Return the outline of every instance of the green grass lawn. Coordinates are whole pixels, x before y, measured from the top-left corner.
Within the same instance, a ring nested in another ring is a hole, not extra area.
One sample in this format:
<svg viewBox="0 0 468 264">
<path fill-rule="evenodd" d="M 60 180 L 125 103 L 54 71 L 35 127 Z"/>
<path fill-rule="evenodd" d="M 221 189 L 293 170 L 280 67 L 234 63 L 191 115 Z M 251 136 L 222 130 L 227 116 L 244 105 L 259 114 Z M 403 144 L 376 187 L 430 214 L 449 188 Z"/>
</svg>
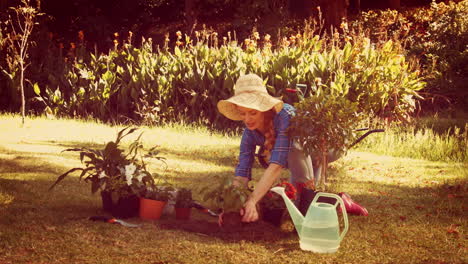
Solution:
<svg viewBox="0 0 468 264">
<path fill-rule="evenodd" d="M 351 152 L 345 157 L 331 165 L 329 181 L 325 191 L 333 192 L 346 191 L 369 210 L 369 217 L 349 216 L 349 230 L 336 254 L 317 254 L 299 250 L 298 235 L 262 222 L 246 225 L 240 232 L 230 233 L 217 229 L 216 219 L 194 210 L 192 219 L 188 223 L 177 220 L 170 214 L 157 221 L 143 221 L 137 218 L 127 219 L 133 223 L 142 223 L 140 229 L 87 220 L 89 216 L 102 215 L 100 195 L 91 195 L 89 184 L 78 181 L 78 174 L 66 179 L 52 191 L 47 191 L 58 175 L 80 164 L 77 153 L 60 152 L 66 148 L 78 146 L 101 146 L 113 139 L 122 126 L 114 127 L 93 122 L 66 120 L 28 119 L 25 126 L 21 128 L 19 116 L 0 115 L 0 263 L 258 263 L 468 263 L 467 247 L 468 207 L 467 164 L 438 162 L 378 155 L 367 152 Z M 177 125 L 161 128 L 142 127 L 142 143 L 148 148 L 158 144 L 169 166 L 164 172 L 157 163 L 150 163 L 150 170 L 166 174 L 173 184 L 193 189 L 195 199 L 201 199 L 196 190 L 213 182 L 216 176 L 232 175 L 237 161 L 239 138 L 212 133 L 202 128 L 194 128 Z M 262 171 L 258 165 L 253 169 L 254 179 L 260 178 Z M 129 143 L 138 133 L 123 140 Z"/>
</svg>

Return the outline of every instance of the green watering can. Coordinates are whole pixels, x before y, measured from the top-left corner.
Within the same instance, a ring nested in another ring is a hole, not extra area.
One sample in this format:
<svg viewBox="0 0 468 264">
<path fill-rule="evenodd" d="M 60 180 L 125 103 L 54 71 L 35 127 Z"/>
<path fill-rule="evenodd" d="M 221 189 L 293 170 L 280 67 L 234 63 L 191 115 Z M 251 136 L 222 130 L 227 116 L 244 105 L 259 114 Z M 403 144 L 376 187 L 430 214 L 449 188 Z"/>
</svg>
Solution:
<svg viewBox="0 0 468 264">
<path fill-rule="evenodd" d="M 275 187 L 270 190 L 281 195 L 283 198 L 290 214 L 300 239 L 300 248 L 303 250 L 319 253 L 333 253 L 337 251 L 342 240 L 348 230 L 348 220 L 346 210 L 342 199 L 338 195 L 320 192 L 316 194 L 308 209 L 305 218 L 294 204 L 287 196 L 284 187 Z M 344 224 L 344 228 L 340 234 L 338 218 L 336 207 L 339 203 L 343 214 Z M 328 197 L 336 199 L 336 203 L 333 204 L 317 202 L 319 197 Z"/>
</svg>

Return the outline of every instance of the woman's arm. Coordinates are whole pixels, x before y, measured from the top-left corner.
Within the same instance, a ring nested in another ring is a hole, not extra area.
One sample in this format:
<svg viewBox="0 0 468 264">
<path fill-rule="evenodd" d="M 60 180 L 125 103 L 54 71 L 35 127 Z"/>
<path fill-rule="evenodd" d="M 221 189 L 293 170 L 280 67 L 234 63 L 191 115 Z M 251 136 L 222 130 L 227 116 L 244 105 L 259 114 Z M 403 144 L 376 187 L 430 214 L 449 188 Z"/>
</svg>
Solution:
<svg viewBox="0 0 468 264">
<path fill-rule="evenodd" d="M 257 221 L 259 217 L 257 210 L 256 205 L 269 190 L 275 181 L 279 178 L 282 168 L 282 166 L 275 163 L 270 163 L 270 164 L 257 184 L 254 190 L 245 204 L 243 210 L 241 210 L 241 215 L 243 216 L 242 221 L 245 222 L 250 222 Z"/>
</svg>

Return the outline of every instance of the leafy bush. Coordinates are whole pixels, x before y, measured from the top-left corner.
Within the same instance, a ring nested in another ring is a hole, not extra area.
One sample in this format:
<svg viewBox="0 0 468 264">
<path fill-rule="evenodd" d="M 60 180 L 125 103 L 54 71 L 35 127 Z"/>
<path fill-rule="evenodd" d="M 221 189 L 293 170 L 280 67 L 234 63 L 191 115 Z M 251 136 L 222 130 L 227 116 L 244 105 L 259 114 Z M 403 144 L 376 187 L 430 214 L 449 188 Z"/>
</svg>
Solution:
<svg viewBox="0 0 468 264">
<path fill-rule="evenodd" d="M 50 188 L 53 188 L 72 172 L 81 171 L 80 178 L 87 182 L 91 182 L 91 192 L 104 191 L 111 193 L 115 193 L 120 197 L 124 197 L 135 193 L 139 194 L 146 191 L 147 187 L 155 185 L 154 176 L 146 168 L 146 164 L 140 152 L 143 147 L 140 142 L 141 135 L 130 145 L 127 154 L 121 146 L 121 140 L 128 135 L 136 131 L 136 128 L 125 128 L 118 132 L 118 133 L 115 141 L 108 142 L 103 149 L 92 149 L 85 147 L 67 149 L 63 151 L 79 152 L 81 161 L 86 166 L 82 167 L 73 168 L 60 175 Z M 152 157 L 158 160 L 164 160 L 164 158 L 157 155 L 158 151 L 152 147 L 144 157 Z"/>
<path fill-rule="evenodd" d="M 227 36 L 221 45 L 215 32 L 197 32 L 195 40 L 176 32 L 176 45 L 171 53 L 167 43 L 162 49 L 153 50 L 152 40 L 145 40 L 141 48 L 133 46 L 130 39 L 120 47 L 120 42 L 106 55 L 97 55 L 81 52 L 81 44 L 73 50 L 75 58 L 63 67 L 65 72 L 51 72 L 49 80 L 39 84 L 41 90 L 37 89 L 38 99 L 43 101 L 57 115 L 85 117 L 90 116 L 106 121 L 125 121 L 130 120 L 152 124 L 183 119 L 190 122 L 198 122 L 217 128 L 234 128 L 238 125 L 222 117 L 217 111 L 216 102 L 232 95 L 233 82 L 243 73 L 255 73 L 267 80 L 267 87 L 274 96 L 284 96 L 287 88 L 299 83 L 305 83 L 315 89 L 319 87 L 327 93 L 337 92 L 358 104 L 358 109 L 372 115 L 406 117 L 414 108 L 414 100 L 423 85 L 412 65 L 401 55 L 398 45 L 390 41 L 378 46 L 371 44 L 369 40 L 357 38 L 342 45 L 333 40 L 321 39 L 310 30 L 283 40 L 280 46 L 273 49 L 269 34 L 262 37 L 256 32 L 241 44 Z"/>
<path fill-rule="evenodd" d="M 137 194 L 141 197 L 148 199 L 160 201 L 168 201 L 173 198 L 175 189 L 172 186 L 168 185 L 151 185 L 147 187 L 142 191 Z"/>
<path fill-rule="evenodd" d="M 410 9 L 399 12 L 395 10 L 377 11 L 370 11 L 362 13 L 360 17 L 351 23 L 351 28 L 356 31 L 366 29 L 364 34 L 370 37 L 373 42 L 379 43 L 392 39 L 400 43 L 410 57 L 414 57 L 418 59 L 421 65 L 421 75 L 427 83 L 426 88 L 422 91 L 427 103 L 434 103 L 438 109 L 453 107 L 448 103 L 454 103 L 455 107 L 461 108 L 468 103 L 468 94 L 465 88 L 468 56 L 466 45 L 468 38 L 467 30 L 468 26 L 468 1 L 459 1 L 458 3 L 450 2 L 432 3 L 429 7 Z"/>
<path fill-rule="evenodd" d="M 318 158 L 321 162 L 320 152 L 324 155 L 331 150 L 343 152 L 351 145 L 355 138 L 355 134 L 354 130 L 360 123 L 363 118 L 363 114 L 358 113 L 357 103 L 354 103 L 344 97 L 334 97 L 322 92 L 317 95 L 305 99 L 297 104 L 297 114 L 291 120 L 291 125 L 288 132 L 303 146 L 306 153 L 314 158 Z"/>
</svg>

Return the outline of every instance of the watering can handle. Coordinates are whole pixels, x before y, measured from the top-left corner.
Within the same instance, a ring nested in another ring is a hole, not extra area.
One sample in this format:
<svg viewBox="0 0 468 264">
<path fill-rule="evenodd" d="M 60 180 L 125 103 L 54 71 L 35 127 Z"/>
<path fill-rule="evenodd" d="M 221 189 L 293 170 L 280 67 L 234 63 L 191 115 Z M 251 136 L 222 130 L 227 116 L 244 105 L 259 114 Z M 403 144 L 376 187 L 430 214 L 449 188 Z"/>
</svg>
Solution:
<svg viewBox="0 0 468 264">
<path fill-rule="evenodd" d="M 320 192 L 318 192 L 315 196 L 311 204 L 315 204 L 317 201 L 319 197 L 327 197 L 336 199 L 338 201 L 334 204 L 335 208 L 338 204 L 340 204 L 343 217 L 344 224 L 345 224 L 340 236 L 340 242 L 344 237 L 348 230 L 348 223 L 347 212 L 343 201 L 342 198 L 335 194 Z"/>
</svg>

